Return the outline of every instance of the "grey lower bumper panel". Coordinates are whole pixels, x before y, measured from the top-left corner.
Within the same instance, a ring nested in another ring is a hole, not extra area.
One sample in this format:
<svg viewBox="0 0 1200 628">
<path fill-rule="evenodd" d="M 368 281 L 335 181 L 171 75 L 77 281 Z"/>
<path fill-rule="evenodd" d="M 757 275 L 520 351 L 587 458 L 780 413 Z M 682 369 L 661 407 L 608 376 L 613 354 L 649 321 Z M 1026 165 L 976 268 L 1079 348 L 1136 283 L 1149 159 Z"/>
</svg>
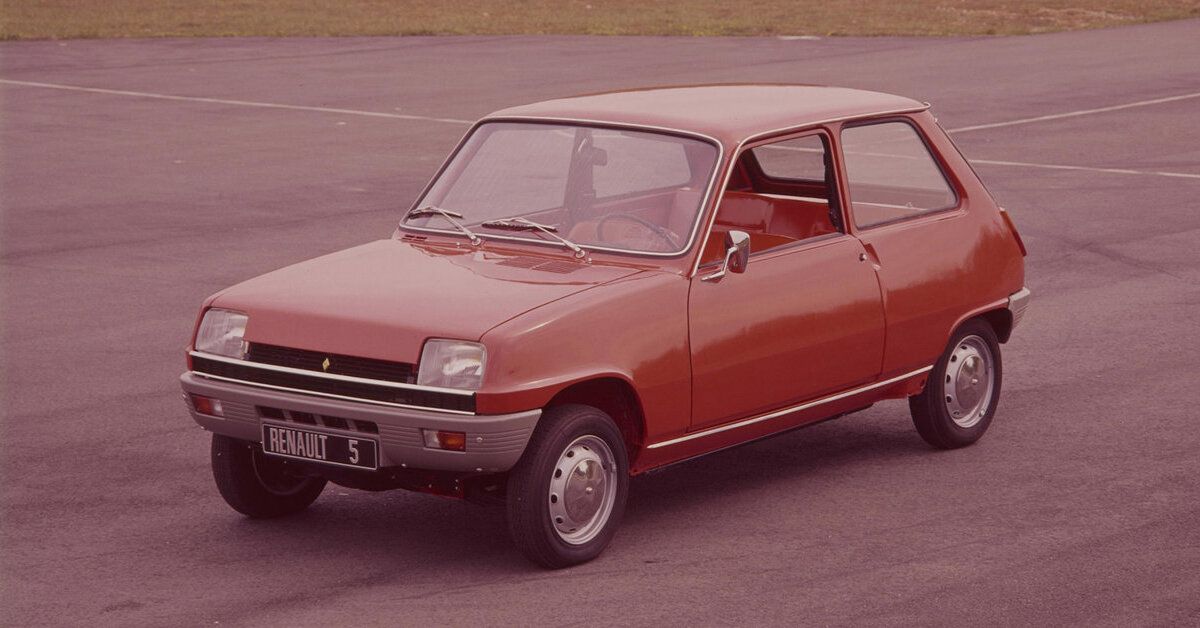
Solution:
<svg viewBox="0 0 1200 628">
<path fill-rule="evenodd" d="M 1031 293 L 1027 287 L 1024 287 L 1019 291 L 1009 296 L 1008 308 L 1012 315 L 1012 328 L 1015 329 L 1021 321 L 1029 304 Z"/>
<path fill-rule="evenodd" d="M 278 423 L 278 418 L 263 414 L 280 412 L 313 414 L 327 422 L 345 421 L 348 429 L 341 429 L 319 422 L 315 425 L 296 424 L 297 428 L 379 440 L 380 466 L 447 471 L 476 472 L 500 472 L 509 470 L 522 455 L 541 414 L 540 410 L 501 415 L 459 415 L 413 409 L 403 409 L 315 397 L 217 381 L 189 372 L 180 376 L 183 391 L 219 400 L 222 407 L 222 417 L 197 413 L 189 402 L 188 409 L 195 421 L 208 431 L 258 443 L 261 439 L 261 424 L 263 417 Z M 425 448 L 421 429 L 457 431 L 466 433 L 466 452 Z M 356 429 L 360 422 L 375 424 L 379 433 L 365 433 Z"/>
</svg>

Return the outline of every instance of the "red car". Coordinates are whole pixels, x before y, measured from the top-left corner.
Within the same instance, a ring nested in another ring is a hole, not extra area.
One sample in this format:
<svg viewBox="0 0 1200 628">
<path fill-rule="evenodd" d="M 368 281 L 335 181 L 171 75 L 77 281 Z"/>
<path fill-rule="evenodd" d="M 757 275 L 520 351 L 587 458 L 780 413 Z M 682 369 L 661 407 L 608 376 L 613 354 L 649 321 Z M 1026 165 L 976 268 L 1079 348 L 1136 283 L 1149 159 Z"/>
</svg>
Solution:
<svg viewBox="0 0 1200 628">
<path fill-rule="evenodd" d="M 979 440 L 995 416 L 1002 383 L 1001 347 L 1021 318 L 1030 296 L 1024 284 L 1023 244 L 1012 223 L 922 103 L 892 95 L 832 87 L 741 85 L 644 89 L 554 100 L 499 111 L 475 123 L 390 237 L 268 273 L 220 292 L 203 303 L 181 381 L 192 417 L 212 434 L 212 464 L 218 490 L 233 509 L 252 517 L 273 517 L 301 511 L 316 499 L 327 482 L 370 490 L 401 488 L 506 503 L 510 533 L 523 554 L 546 567 L 561 567 L 592 559 L 610 542 L 621 518 L 632 475 L 868 407 L 882 399 L 907 398 L 918 433 L 936 448 L 962 447 Z"/>
</svg>

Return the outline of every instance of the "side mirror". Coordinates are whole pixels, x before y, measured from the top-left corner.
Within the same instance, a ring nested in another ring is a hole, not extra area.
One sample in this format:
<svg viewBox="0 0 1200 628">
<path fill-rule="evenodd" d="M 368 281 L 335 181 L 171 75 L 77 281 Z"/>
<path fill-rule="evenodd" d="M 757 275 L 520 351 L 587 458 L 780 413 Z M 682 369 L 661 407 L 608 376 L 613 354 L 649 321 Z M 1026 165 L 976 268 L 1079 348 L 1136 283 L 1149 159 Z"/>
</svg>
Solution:
<svg viewBox="0 0 1200 628">
<path fill-rule="evenodd" d="M 748 265 L 750 250 L 750 237 L 747 232 L 736 230 L 732 230 L 726 233 L 725 240 L 726 251 L 721 268 L 711 274 L 701 277 L 701 281 L 717 281 L 724 277 L 728 272 L 739 273 L 744 273 Z"/>
<path fill-rule="evenodd" d="M 744 273 L 748 265 L 750 250 L 750 237 L 748 233 L 737 230 L 732 230 L 726 233 L 725 241 L 726 251 L 726 264 L 730 272 L 737 273 Z"/>
</svg>

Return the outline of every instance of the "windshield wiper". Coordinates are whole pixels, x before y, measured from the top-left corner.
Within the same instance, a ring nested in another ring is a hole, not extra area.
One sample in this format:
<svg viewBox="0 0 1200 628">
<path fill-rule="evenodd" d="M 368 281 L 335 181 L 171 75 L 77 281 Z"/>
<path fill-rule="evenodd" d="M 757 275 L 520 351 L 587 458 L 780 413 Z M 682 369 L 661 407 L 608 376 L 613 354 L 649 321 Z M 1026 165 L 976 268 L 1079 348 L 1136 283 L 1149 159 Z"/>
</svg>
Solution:
<svg viewBox="0 0 1200 628">
<path fill-rule="evenodd" d="M 548 235 L 572 250 L 577 258 L 584 258 L 586 253 L 583 248 L 571 241 L 557 234 L 557 228 L 532 221 L 522 217 L 516 217 L 483 222 L 480 226 L 488 228 L 527 231 L 537 231 Z"/>
<path fill-rule="evenodd" d="M 408 212 L 405 217 L 407 219 L 416 217 L 438 215 L 442 217 L 470 239 L 471 244 L 476 245 L 480 244 L 482 238 L 457 221 L 463 219 L 463 215 L 457 212 L 446 210 L 436 206 L 429 205 L 427 206 L 413 209 Z"/>
</svg>

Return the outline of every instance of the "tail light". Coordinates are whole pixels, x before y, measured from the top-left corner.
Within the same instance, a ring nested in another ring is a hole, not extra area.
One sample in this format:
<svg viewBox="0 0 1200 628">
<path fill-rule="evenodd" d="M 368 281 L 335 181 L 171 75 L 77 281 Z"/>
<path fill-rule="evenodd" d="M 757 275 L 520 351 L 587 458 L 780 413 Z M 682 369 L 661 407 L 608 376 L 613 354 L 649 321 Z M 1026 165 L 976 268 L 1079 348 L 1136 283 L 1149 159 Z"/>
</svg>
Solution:
<svg viewBox="0 0 1200 628">
<path fill-rule="evenodd" d="M 1003 218 L 1005 223 L 1014 237 L 1018 245 L 1023 257 L 1027 255 L 1027 250 L 1020 235 L 1015 226 L 1008 212 L 1004 208 L 1000 208 L 1000 213 Z"/>
</svg>

